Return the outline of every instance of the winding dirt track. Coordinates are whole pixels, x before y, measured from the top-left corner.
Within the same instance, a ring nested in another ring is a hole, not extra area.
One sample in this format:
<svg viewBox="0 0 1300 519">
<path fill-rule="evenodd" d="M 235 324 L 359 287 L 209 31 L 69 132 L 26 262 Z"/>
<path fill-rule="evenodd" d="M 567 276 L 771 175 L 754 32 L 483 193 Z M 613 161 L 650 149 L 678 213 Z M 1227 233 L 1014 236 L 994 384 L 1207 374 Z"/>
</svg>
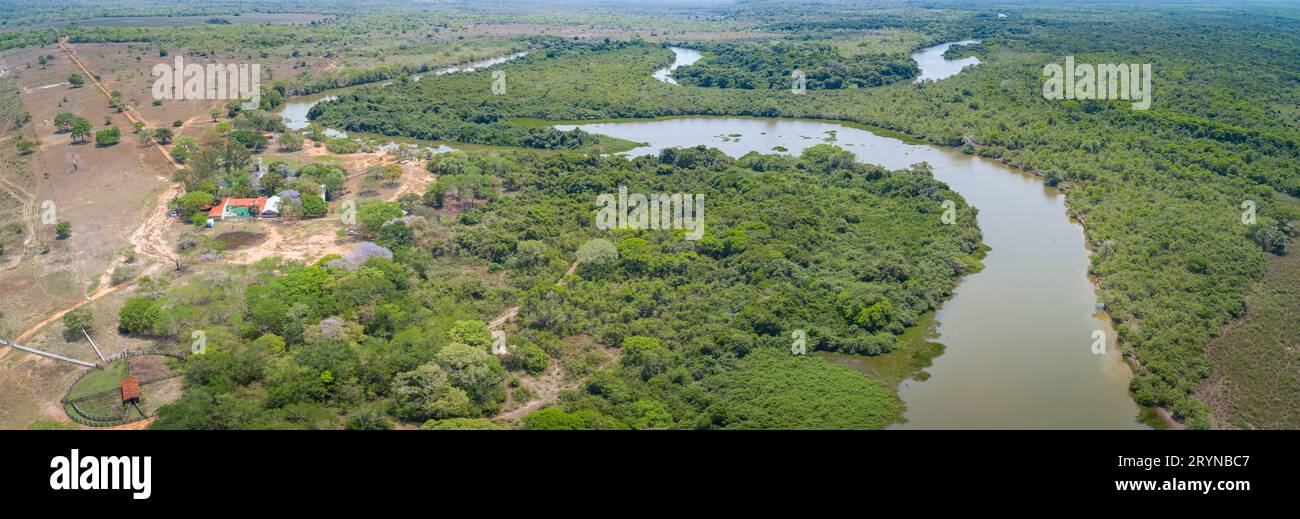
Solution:
<svg viewBox="0 0 1300 519">
<path fill-rule="evenodd" d="M 144 222 L 131 236 L 129 240 L 138 252 L 155 258 L 165 263 L 173 261 L 172 255 L 168 252 L 169 248 L 162 236 L 169 222 L 168 205 L 171 199 L 182 194 L 182 186 L 177 183 L 172 183 L 159 197 L 157 203 Z M 111 99 L 110 91 L 77 57 L 67 44 L 66 38 L 57 44 L 65 53 L 86 75 L 107 99 Z M 164 147 L 155 141 L 152 146 L 175 170 L 183 169 L 181 165 L 175 161 Z M 131 108 L 127 107 L 123 113 L 131 123 L 142 122 L 148 127 L 153 127 Z"/>
<path fill-rule="evenodd" d="M 556 400 L 560 391 L 577 387 L 578 383 L 575 381 L 565 384 L 562 367 L 553 362 L 544 375 L 537 377 L 521 378 L 520 384 L 528 389 L 536 396 L 526 404 L 497 415 L 492 419 L 499 421 L 517 422 L 527 415 Z"/>
<path fill-rule="evenodd" d="M 546 373 L 539 377 L 524 376 L 520 378 L 520 383 L 535 395 L 534 399 L 521 406 L 499 414 L 493 417 L 494 420 L 512 422 L 517 422 L 523 417 L 556 400 L 560 391 L 577 387 L 578 381 L 565 382 L 563 370 L 558 363 L 553 363 Z M 519 306 L 514 306 L 507 309 L 499 316 L 489 323 L 489 328 L 496 329 L 518 316 Z M 576 259 L 568 268 L 563 276 L 554 285 L 561 286 L 567 277 L 575 274 L 580 262 Z"/>
<path fill-rule="evenodd" d="M 0 177 L 0 189 L 16 199 L 22 201 L 21 218 L 26 226 L 24 230 L 25 236 L 22 247 L 6 265 L 0 267 L 0 271 L 7 271 L 16 268 L 20 263 L 26 251 L 31 245 L 35 238 L 36 231 L 35 226 L 36 219 L 35 208 L 35 196 L 19 185 L 4 177 Z"/>
<path fill-rule="evenodd" d="M 499 316 L 488 323 L 490 328 L 497 328 L 503 325 L 517 316 L 519 310 L 519 306 L 514 306 L 507 309 Z M 563 276 L 554 285 L 559 286 L 563 284 L 565 278 L 575 274 L 580 262 L 576 259 L 568 268 Z"/>
</svg>

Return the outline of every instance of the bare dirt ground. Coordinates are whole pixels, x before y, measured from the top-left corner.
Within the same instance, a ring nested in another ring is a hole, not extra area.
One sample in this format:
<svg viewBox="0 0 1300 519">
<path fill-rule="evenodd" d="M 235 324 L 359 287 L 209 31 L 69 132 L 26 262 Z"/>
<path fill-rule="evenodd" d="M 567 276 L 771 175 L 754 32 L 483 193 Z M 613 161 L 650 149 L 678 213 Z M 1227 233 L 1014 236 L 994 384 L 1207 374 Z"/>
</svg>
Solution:
<svg viewBox="0 0 1300 519">
<path fill-rule="evenodd" d="M 128 360 L 130 367 L 130 374 L 138 377 L 144 383 L 160 380 L 175 374 L 167 365 L 167 361 L 169 357 L 158 355 L 131 356 Z"/>
<path fill-rule="evenodd" d="M 579 387 L 585 378 L 566 372 L 562 358 L 555 358 L 543 374 L 538 376 L 526 375 L 519 377 L 520 385 L 528 389 L 531 394 L 531 399 L 524 403 L 514 402 L 514 390 L 510 391 L 502 412 L 491 418 L 495 422 L 517 426 L 523 417 L 544 407 L 556 403 L 561 392 Z M 600 369 L 605 369 L 611 366 L 621 358 L 620 351 L 616 349 L 605 348 L 592 342 L 588 336 L 570 337 L 566 342 L 566 355 L 583 355 L 596 351 L 603 359 L 600 363 Z"/>
<path fill-rule="evenodd" d="M 22 219 L 27 230 L 22 249 L 13 252 L 0 275 L 0 287 L 13 297 L 0 303 L 0 311 L 8 318 L 3 329 L 7 337 L 30 336 L 31 324 L 44 322 L 44 318 L 84 299 L 101 284 L 102 274 L 111 269 L 129 243 L 126 236 L 140 219 L 141 205 L 148 203 L 148 193 L 157 186 L 157 165 L 127 142 L 103 149 L 90 144 L 71 144 L 68 134 L 57 134 L 51 122 L 56 112 L 69 111 L 87 118 L 100 129 L 106 115 L 122 126 L 127 119 L 109 112 L 104 95 L 93 87 L 36 90 L 21 95 L 21 100 L 34 117 L 30 127 L 41 144 L 21 167 L 0 172 L 0 182 L 27 199 Z M 58 55 L 49 67 L 24 69 L 18 84 L 44 84 L 79 70 L 66 56 Z M 74 236 L 65 240 L 54 239 L 52 221 L 66 220 L 72 223 Z M 55 48 L 33 50 L 30 55 L 57 53 Z M 48 246 L 48 254 L 39 252 Z"/>
<path fill-rule="evenodd" d="M 551 364 L 541 376 L 526 375 L 520 376 L 520 384 L 532 393 L 532 398 L 527 402 L 520 404 L 513 401 L 513 391 L 510 391 L 502 412 L 493 418 L 495 421 L 517 425 L 521 418 L 545 406 L 556 402 L 561 391 L 577 387 L 581 380 L 568 378 L 559 359 L 552 359 Z M 507 309 L 488 324 L 491 329 L 499 329 L 518 315 L 519 307 L 514 306 Z M 580 262 L 575 260 L 568 268 L 563 277 L 555 283 L 556 287 L 562 285 L 565 279 L 576 272 Z M 617 353 L 612 353 L 606 366 L 617 360 Z M 602 353 L 610 353 L 602 348 Z"/>
<path fill-rule="evenodd" d="M 39 83 L 50 80 L 47 75 L 81 73 L 92 82 L 87 87 L 65 90 L 34 90 L 23 103 L 32 109 L 36 132 L 43 138 L 39 149 L 29 163 L 42 172 L 29 196 L 33 200 L 42 198 L 40 224 L 30 235 L 34 241 L 51 232 L 50 220 L 67 220 L 73 224 L 73 237 L 66 240 L 44 240 L 51 252 L 26 263 L 33 272 L 17 269 L 0 276 L 0 286 L 21 292 L 25 289 L 54 307 L 42 317 L 30 320 L 40 314 L 30 312 L 16 315 L 32 324 L 14 338 L 19 341 L 26 340 L 41 328 L 60 318 L 64 313 L 117 290 L 108 283 L 111 273 L 125 262 L 124 250 L 132 249 L 156 263 L 143 268 L 146 273 L 169 261 L 168 246 L 161 236 L 168 223 L 166 203 L 177 191 L 168 178 L 176 165 L 159 145 L 141 147 L 128 136 L 116 146 L 101 148 L 88 144 L 73 144 L 67 134 L 56 134 L 51 121 L 56 111 L 73 111 L 97 124 L 107 118 L 120 127 L 129 128 L 132 121 L 143 120 L 130 109 L 118 115 L 107 107 L 109 87 L 94 79 L 94 74 L 71 49 L 60 44 L 61 56 L 56 58 L 53 65 L 32 74 L 30 80 Z M 147 208 L 143 224 L 138 226 L 140 206 Z"/>
<path fill-rule="evenodd" d="M 45 419 L 63 422 L 68 421 L 59 403 L 71 383 L 84 369 L 71 364 L 52 361 L 42 361 L 39 357 L 24 354 L 9 356 L 0 360 L 0 427 L 7 429 L 23 429 L 37 419 Z"/>
<path fill-rule="evenodd" d="M 134 340 L 115 336 L 111 330 L 126 284 L 110 286 L 111 271 L 125 264 L 123 252 L 129 248 L 138 250 L 137 274 L 160 268 L 169 246 L 160 238 L 168 224 L 165 208 L 173 163 L 156 146 L 142 147 L 129 130 L 141 110 L 160 118 L 191 116 L 205 107 L 175 103 L 155 108 L 145 99 L 131 99 L 137 106 L 120 115 L 108 107 L 107 91 L 118 87 L 107 80 L 137 65 L 122 45 L 77 45 L 75 61 L 58 47 L 25 49 L 8 57 L 24 65 L 17 79 L 21 88 L 20 101 L 32 115 L 31 132 L 41 145 L 21 166 L 0 170 L 0 190 L 22 203 L 17 213 L 25 230 L 22 246 L 12 250 L 0 270 L 0 288 L 11 296 L 0 303 L 4 337 L 33 347 L 88 360 L 98 360 L 85 342 L 66 341 L 57 323 L 66 311 L 90 304 L 103 331 L 96 334 L 106 356 L 117 352 Z M 0 427 L 23 428 L 37 418 L 67 420 L 57 403 L 81 367 L 6 349 L 0 350 L 0 394 L 4 394 Z M 122 143 L 100 148 L 91 143 L 74 145 L 66 133 L 57 133 L 52 123 L 55 113 L 66 111 L 89 119 L 95 130 L 106 129 L 105 118 L 125 131 Z M 107 84 L 71 88 L 65 79 L 74 72 L 90 79 L 98 72 Z M 50 222 L 65 219 L 74 226 L 71 239 L 56 240 Z M 34 64 L 37 55 L 53 55 L 55 60 L 43 67 Z"/>
<path fill-rule="evenodd" d="M 141 387 L 142 397 L 141 410 L 152 418 L 158 408 L 179 398 L 183 389 L 182 379 L 177 377 L 147 383 Z"/>
<path fill-rule="evenodd" d="M 17 208 L 15 217 L 20 221 L 23 235 L 21 246 L 8 248 L 11 258 L 0 268 L 0 272 L 6 272 L 18 267 L 23 257 L 35 242 L 37 216 L 35 212 L 36 197 L 20 183 L 0 175 L 0 190 L 9 195 L 11 203 Z M 13 137 L 6 135 L 6 139 Z"/>
<path fill-rule="evenodd" d="M 170 247 L 162 238 L 163 231 L 172 222 L 168 215 L 168 201 L 184 193 L 181 185 L 169 181 L 170 173 L 183 166 L 174 161 L 162 144 L 155 142 L 147 147 L 156 151 L 168 168 L 162 170 L 164 180 L 168 185 L 146 218 L 144 223 L 131 235 L 130 242 L 139 253 L 151 256 L 163 262 L 170 260 L 175 256 L 169 252 Z M 69 59 L 75 64 L 104 95 L 106 100 L 110 97 L 110 90 L 84 64 L 69 45 L 61 42 L 59 45 Z M 142 122 L 147 127 L 156 127 L 133 107 L 122 112 L 130 123 Z"/>
<path fill-rule="evenodd" d="M 285 221 L 265 220 L 256 222 L 256 226 L 268 235 L 263 242 L 248 248 L 229 253 L 224 260 L 231 263 L 250 264 L 274 256 L 278 256 L 290 260 L 311 263 L 331 254 L 344 254 L 357 244 L 350 240 L 341 240 L 337 237 L 338 221 L 329 217 L 320 219 L 297 221 Z"/>
</svg>

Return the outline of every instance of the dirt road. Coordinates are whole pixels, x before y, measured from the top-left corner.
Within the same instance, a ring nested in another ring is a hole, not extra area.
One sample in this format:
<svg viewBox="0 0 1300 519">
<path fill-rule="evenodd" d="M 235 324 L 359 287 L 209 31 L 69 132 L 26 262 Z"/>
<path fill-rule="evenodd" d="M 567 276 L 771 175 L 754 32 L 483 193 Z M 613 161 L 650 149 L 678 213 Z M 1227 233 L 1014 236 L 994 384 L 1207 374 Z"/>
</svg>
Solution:
<svg viewBox="0 0 1300 519">
<path fill-rule="evenodd" d="M 541 377 L 535 377 L 521 378 L 520 384 L 534 394 L 534 399 L 523 405 L 497 415 L 494 419 L 500 421 L 517 422 L 523 417 L 556 400 L 560 391 L 578 386 L 576 381 L 566 385 L 563 378 L 563 368 L 557 363 L 553 363 Z"/>
<path fill-rule="evenodd" d="M 490 328 L 498 328 L 518 315 L 519 307 L 515 306 L 506 309 L 502 314 L 488 323 Z M 554 285 L 559 286 L 563 284 L 565 278 L 574 274 L 579 265 L 579 261 L 575 260 L 568 268 L 563 276 Z"/>
<path fill-rule="evenodd" d="M 171 183 L 168 189 L 160 195 L 155 206 L 144 222 L 131 236 L 129 240 L 138 252 L 166 263 L 174 261 L 173 255 L 169 253 L 170 248 L 162 236 L 170 221 L 168 205 L 171 199 L 183 194 L 183 187 L 177 183 Z M 78 66 L 107 99 L 111 99 L 111 91 L 77 57 L 64 38 L 58 44 L 70 60 Z M 151 145 L 171 166 L 173 171 L 183 168 L 162 145 L 155 141 Z M 123 113 L 131 123 L 142 122 L 147 127 L 155 127 L 128 107 Z"/>
<path fill-rule="evenodd" d="M 0 189 L 15 199 L 23 202 L 20 210 L 21 218 L 25 225 L 24 231 L 25 235 L 21 250 L 12 253 L 13 257 L 0 270 L 5 271 L 18 267 L 26 251 L 31 245 L 35 238 L 36 232 L 35 196 L 24 188 L 8 179 L 0 175 Z"/>
</svg>

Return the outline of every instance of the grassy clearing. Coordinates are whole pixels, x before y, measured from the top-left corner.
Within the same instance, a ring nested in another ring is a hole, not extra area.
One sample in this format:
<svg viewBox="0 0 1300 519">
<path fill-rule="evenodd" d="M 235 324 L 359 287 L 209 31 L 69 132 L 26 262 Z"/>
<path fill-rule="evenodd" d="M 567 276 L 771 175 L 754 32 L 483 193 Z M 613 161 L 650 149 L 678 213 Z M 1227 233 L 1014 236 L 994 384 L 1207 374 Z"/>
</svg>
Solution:
<svg viewBox="0 0 1300 519">
<path fill-rule="evenodd" d="M 1213 367 L 1213 372 L 1200 389 L 1200 395 L 1212 408 L 1216 427 L 1238 429 L 1300 429 L 1300 410 L 1294 404 L 1300 400 L 1300 252 L 1293 251 L 1289 255 L 1269 258 L 1269 268 L 1265 276 L 1247 297 L 1248 312 L 1245 317 L 1227 326 L 1221 336 L 1212 341 L 1207 348 L 1207 355 Z"/>
<path fill-rule="evenodd" d="M 76 403 L 76 408 L 68 407 L 69 411 L 82 417 L 94 421 L 108 420 L 109 421 L 121 419 L 129 410 L 123 406 L 119 394 L 112 392 L 108 392 Z M 139 413 L 132 408 L 130 412 L 138 415 Z"/>
<path fill-rule="evenodd" d="M 703 380 L 704 385 L 718 394 L 729 419 L 728 428 L 745 429 L 874 429 L 883 427 L 899 417 L 903 406 L 890 387 L 880 381 L 864 377 L 849 369 L 816 356 L 796 357 L 780 351 L 764 348 L 745 358 L 736 369 L 724 372 Z"/>
<path fill-rule="evenodd" d="M 126 375 L 126 363 L 120 360 L 108 364 L 101 370 L 96 370 L 78 380 L 68 392 L 66 399 L 73 399 L 103 392 L 120 387 L 122 381 Z"/>
<path fill-rule="evenodd" d="M 314 161 L 318 163 L 333 165 L 341 165 L 347 161 L 346 157 L 333 155 L 322 155 L 320 156 L 314 157 Z"/>
</svg>

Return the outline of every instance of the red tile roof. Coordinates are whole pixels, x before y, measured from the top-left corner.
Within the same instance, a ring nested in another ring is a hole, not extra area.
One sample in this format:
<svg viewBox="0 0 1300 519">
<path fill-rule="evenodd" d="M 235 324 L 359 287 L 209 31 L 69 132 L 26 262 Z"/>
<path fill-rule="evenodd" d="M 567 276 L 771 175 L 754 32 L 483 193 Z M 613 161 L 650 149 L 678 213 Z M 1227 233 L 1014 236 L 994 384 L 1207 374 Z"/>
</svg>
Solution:
<svg viewBox="0 0 1300 519">
<path fill-rule="evenodd" d="M 256 198 L 225 198 L 209 211 L 209 216 L 213 218 L 219 218 L 224 214 L 226 205 L 237 207 L 247 207 L 252 206 L 256 207 L 256 213 L 260 214 L 264 209 L 268 198 L 264 196 Z"/>
<path fill-rule="evenodd" d="M 134 376 L 128 376 L 123 380 L 121 389 L 123 402 L 140 398 L 140 385 L 138 377 Z"/>
</svg>

